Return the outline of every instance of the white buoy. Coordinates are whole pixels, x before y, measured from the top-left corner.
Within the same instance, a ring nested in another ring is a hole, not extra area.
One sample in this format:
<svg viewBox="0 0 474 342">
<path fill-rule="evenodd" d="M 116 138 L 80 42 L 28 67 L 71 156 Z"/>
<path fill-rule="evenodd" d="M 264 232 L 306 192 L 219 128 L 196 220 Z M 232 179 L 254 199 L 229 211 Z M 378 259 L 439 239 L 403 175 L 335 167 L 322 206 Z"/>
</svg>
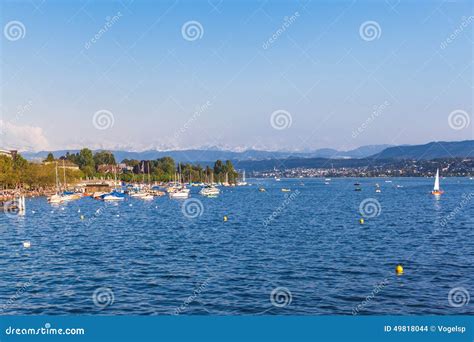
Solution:
<svg viewBox="0 0 474 342">
<path fill-rule="evenodd" d="M 23 247 L 26 248 L 30 248 L 31 246 L 31 242 L 29 241 L 24 241 L 23 243 Z"/>
</svg>

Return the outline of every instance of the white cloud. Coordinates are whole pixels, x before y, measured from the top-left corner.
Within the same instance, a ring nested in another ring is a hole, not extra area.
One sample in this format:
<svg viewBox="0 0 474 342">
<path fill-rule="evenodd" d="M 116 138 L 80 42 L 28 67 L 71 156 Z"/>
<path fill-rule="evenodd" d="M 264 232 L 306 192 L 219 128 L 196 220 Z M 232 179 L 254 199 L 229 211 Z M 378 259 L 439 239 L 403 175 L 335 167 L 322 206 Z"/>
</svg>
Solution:
<svg viewBox="0 0 474 342">
<path fill-rule="evenodd" d="M 47 150 L 50 146 L 48 141 L 44 134 L 43 129 L 39 127 L 24 125 L 17 125 L 11 122 L 5 121 L 0 119 L 0 144 L 1 148 L 10 149 L 16 149 L 22 151 L 34 151 Z"/>
</svg>

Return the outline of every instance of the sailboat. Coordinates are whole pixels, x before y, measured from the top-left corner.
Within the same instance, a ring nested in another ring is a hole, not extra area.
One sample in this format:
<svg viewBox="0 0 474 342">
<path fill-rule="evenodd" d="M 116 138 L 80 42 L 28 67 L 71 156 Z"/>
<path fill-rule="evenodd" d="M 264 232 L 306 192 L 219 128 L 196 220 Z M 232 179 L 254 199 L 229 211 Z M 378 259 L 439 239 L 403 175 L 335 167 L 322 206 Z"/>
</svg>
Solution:
<svg viewBox="0 0 474 342">
<path fill-rule="evenodd" d="M 56 189 L 56 193 L 48 198 L 48 203 L 55 204 L 59 204 L 64 202 L 65 200 L 64 195 L 63 197 L 60 193 L 59 184 L 58 165 L 56 161 L 55 166 L 55 177 Z"/>
<path fill-rule="evenodd" d="M 245 173 L 245 170 L 243 170 L 242 179 L 241 181 L 236 184 L 239 186 L 245 186 L 247 185 Z"/>
<path fill-rule="evenodd" d="M 183 183 L 182 184 L 181 165 L 182 164 L 178 164 L 179 172 L 178 179 L 179 177 L 178 184 L 174 189 L 172 192 L 168 192 L 170 198 L 179 199 L 185 199 L 189 197 L 190 193 L 190 189 L 187 189 Z"/>
<path fill-rule="evenodd" d="M 116 185 L 117 185 L 117 172 L 116 167 L 115 165 L 114 172 L 114 187 L 113 191 L 109 193 L 102 196 L 102 198 L 103 200 L 108 202 L 115 201 L 122 201 L 125 199 L 125 195 L 124 194 L 119 192 Z"/>
<path fill-rule="evenodd" d="M 436 196 L 439 196 L 445 192 L 440 189 L 439 173 L 439 169 L 437 169 L 436 176 L 435 175 L 435 180 L 433 189 L 432 194 Z"/>
</svg>

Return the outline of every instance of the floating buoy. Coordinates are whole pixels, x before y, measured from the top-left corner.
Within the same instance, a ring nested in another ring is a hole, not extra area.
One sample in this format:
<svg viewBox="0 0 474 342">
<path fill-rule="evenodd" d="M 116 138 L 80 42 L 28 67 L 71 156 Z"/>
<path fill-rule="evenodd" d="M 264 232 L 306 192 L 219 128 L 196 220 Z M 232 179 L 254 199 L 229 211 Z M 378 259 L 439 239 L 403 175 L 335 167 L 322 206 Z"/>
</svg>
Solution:
<svg viewBox="0 0 474 342">
<path fill-rule="evenodd" d="M 78 209 L 78 213 L 82 212 L 81 211 L 81 209 Z"/>
<path fill-rule="evenodd" d="M 31 246 L 31 242 L 29 241 L 24 241 L 23 243 L 23 247 L 26 248 L 30 248 Z"/>
<path fill-rule="evenodd" d="M 32 214 L 35 214 L 37 212 L 33 210 L 32 209 Z"/>
<path fill-rule="evenodd" d="M 402 275 L 404 272 L 403 266 L 400 264 L 396 266 L 395 270 L 397 275 Z"/>
<path fill-rule="evenodd" d="M 224 222 L 227 222 L 228 221 L 228 217 L 226 216 L 224 216 L 223 219 Z"/>
<path fill-rule="evenodd" d="M 84 215 L 81 215 L 80 218 L 82 220 L 84 220 Z"/>
<path fill-rule="evenodd" d="M 118 215 L 117 213 L 116 217 L 120 217 L 119 213 Z"/>
<path fill-rule="evenodd" d="M 362 226 L 365 222 L 363 218 L 360 218 L 359 221 L 359 222 Z"/>
</svg>

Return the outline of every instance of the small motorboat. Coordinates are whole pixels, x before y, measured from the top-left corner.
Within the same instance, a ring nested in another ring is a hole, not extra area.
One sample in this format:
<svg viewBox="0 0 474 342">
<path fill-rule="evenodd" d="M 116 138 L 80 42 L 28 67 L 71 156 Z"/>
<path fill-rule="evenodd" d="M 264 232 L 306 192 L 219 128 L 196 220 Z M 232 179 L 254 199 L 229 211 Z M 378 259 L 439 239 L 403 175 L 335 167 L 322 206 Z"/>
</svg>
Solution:
<svg viewBox="0 0 474 342">
<path fill-rule="evenodd" d="M 177 189 L 176 191 L 169 193 L 169 197 L 175 199 L 184 199 L 188 198 L 190 194 L 190 190 L 183 187 L 184 188 Z"/>
<path fill-rule="evenodd" d="M 121 193 L 119 193 L 115 191 L 112 192 L 107 194 L 106 194 L 102 196 L 102 200 L 107 201 L 122 201 L 125 199 L 125 195 Z"/>
<path fill-rule="evenodd" d="M 216 196 L 220 194 L 220 190 L 217 187 L 210 185 L 211 186 L 207 186 L 201 189 L 199 193 L 204 196 L 208 196 L 206 197 L 212 196 Z"/>
<path fill-rule="evenodd" d="M 291 189 L 283 188 L 280 190 L 283 192 L 291 192 Z"/>
</svg>

